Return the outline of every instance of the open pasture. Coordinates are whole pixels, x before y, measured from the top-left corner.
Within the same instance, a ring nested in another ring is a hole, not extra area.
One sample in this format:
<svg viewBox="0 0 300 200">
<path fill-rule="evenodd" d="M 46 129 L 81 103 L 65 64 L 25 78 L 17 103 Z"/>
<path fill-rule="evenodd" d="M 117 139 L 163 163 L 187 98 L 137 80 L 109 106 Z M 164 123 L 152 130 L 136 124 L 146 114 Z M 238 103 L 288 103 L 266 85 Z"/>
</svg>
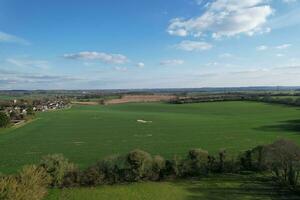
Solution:
<svg viewBox="0 0 300 200">
<path fill-rule="evenodd" d="M 35 120 L 20 128 L 0 129 L 0 171 L 4 173 L 14 172 L 24 165 L 38 162 L 43 155 L 61 153 L 81 167 L 85 167 L 108 155 L 125 153 L 133 149 L 139 148 L 154 154 L 159 154 L 169 158 L 175 154 L 184 156 L 190 148 L 202 148 L 216 154 L 219 149 L 225 148 L 230 153 L 235 154 L 260 144 L 270 143 L 279 138 L 289 138 L 300 144 L 299 126 L 300 120 L 300 108 L 280 105 L 251 102 L 217 102 L 215 103 L 207 103 L 178 105 L 159 103 L 138 103 L 103 106 L 98 105 L 92 106 L 76 105 L 71 109 L 53 112 L 38 113 Z"/>
</svg>

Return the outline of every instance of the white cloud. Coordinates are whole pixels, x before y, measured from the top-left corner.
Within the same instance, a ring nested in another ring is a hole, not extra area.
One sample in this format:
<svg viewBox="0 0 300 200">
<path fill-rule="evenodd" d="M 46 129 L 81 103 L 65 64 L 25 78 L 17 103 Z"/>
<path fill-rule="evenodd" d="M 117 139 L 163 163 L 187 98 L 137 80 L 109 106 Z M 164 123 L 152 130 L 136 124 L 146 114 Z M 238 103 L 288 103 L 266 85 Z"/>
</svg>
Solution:
<svg viewBox="0 0 300 200">
<path fill-rule="evenodd" d="M 283 57 L 285 55 L 283 54 L 276 54 L 277 57 Z"/>
<path fill-rule="evenodd" d="M 129 61 L 127 57 L 121 54 L 111 54 L 100 52 L 91 52 L 85 51 L 87 52 L 82 52 L 70 54 L 66 54 L 62 57 L 69 59 L 75 59 L 94 60 L 99 60 L 106 63 L 115 64 L 123 64 Z"/>
<path fill-rule="evenodd" d="M 140 68 L 142 68 L 146 65 L 142 62 L 139 62 L 139 64 L 138 62 L 136 66 Z"/>
<path fill-rule="evenodd" d="M 32 68 L 37 69 L 35 68 L 44 69 L 48 69 L 50 68 L 49 63 L 48 61 L 42 60 L 36 60 L 25 58 L 19 59 L 13 58 L 9 58 L 5 60 L 7 61 L 6 62 L 10 64 L 14 65 L 18 67 L 25 68 L 27 69 Z"/>
<path fill-rule="evenodd" d="M 195 37 L 198 37 L 204 34 L 210 34 L 214 38 L 219 38 L 225 36 L 234 36 L 243 33 L 248 35 L 252 35 L 258 33 L 270 32 L 270 28 L 263 26 L 267 22 L 267 18 L 273 13 L 271 6 L 266 4 L 265 0 L 217 0 L 212 3 L 208 5 L 206 11 L 201 15 L 197 17 L 185 20 L 186 19 L 178 18 L 172 19 L 169 26 L 167 30 L 170 35 L 182 36 L 186 36 L 191 35 Z"/>
<path fill-rule="evenodd" d="M 229 58 L 233 57 L 233 55 L 229 53 L 222 53 L 224 54 L 220 54 L 219 57 L 222 58 Z"/>
<path fill-rule="evenodd" d="M 186 40 L 176 45 L 175 44 L 175 48 L 186 51 L 199 51 L 208 50 L 212 48 L 213 46 L 211 44 L 204 42 L 196 41 L 192 41 Z"/>
<path fill-rule="evenodd" d="M 117 66 L 113 68 L 117 71 L 124 72 L 128 70 L 127 67 L 123 67 Z"/>
<path fill-rule="evenodd" d="M 267 50 L 269 47 L 265 45 L 261 45 L 261 46 L 256 47 L 256 50 L 261 51 Z"/>
<path fill-rule="evenodd" d="M 168 30 L 168 33 L 171 35 L 181 36 L 183 37 L 188 35 L 188 31 L 186 30 L 184 29 L 186 28 L 175 28 L 177 22 L 180 22 L 181 19 L 177 18 L 175 20 L 174 18 L 171 22 L 171 24 Z M 174 28 L 171 27 L 175 26 L 174 27 Z"/>
<path fill-rule="evenodd" d="M 270 47 L 265 45 L 263 45 L 256 47 L 256 50 L 259 51 L 264 51 L 270 49 L 276 49 L 281 50 L 286 49 L 292 46 L 291 44 L 284 44 L 280 45 L 271 47 L 273 46 Z"/>
<path fill-rule="evenodd" d="M 0 31 L 0 42 L 11 43 L 15 43 L 25 45 L 30 45 L 30 43 L 24 39 L 20 38 L 16 36 L 5 33 Z"/>
<path fill-rule="evenodd" d="M 207 66 L 218 66 L 220 64 L 217 62 L 210 62 L 205 65 Z"/>
<path fill-rule="evenodd" d="M 165 60 L 160 62 L 160 65 L 180 65 L 184 64 L 184 61 L 179 59 L 175 59 L 171 60 Z"/>
<path fill-rule="evenodd" d="M 275 47 L 276 49 L 280 49 L 280 50 L 289 48 L 291 45 L 292 44 L 283 44 Z"/>
</svg>

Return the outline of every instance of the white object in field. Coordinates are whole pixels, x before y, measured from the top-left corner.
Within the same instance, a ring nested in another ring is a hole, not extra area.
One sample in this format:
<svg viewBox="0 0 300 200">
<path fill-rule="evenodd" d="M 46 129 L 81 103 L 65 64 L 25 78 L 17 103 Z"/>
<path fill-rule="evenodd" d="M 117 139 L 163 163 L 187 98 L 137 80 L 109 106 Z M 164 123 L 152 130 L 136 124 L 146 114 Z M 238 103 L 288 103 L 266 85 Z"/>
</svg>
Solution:
<svg viewBox="0 0 300 200">
<path fill-rule="evenodd" d="M 136 121 L 139 123 L 152 123 L 152 121 L 147 121 L 139 119 L 139 120 Z"/>
</svg>

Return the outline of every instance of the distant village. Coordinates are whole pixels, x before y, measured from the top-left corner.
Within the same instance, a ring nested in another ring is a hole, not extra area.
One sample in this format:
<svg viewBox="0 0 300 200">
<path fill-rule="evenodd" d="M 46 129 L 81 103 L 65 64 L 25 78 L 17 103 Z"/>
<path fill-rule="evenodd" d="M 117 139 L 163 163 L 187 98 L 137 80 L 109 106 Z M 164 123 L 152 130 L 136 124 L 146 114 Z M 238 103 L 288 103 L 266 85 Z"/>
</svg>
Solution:
<svg viewBox="0 0 300 200">
<path fill-rule="evenodd" d="M 70 101 L 66 99 L 58 98 L 55 98 L 51 99 L 39 99 L 33 100 L 29 99 L 23 100 L 25 99 L 4 100 L 0 101 L 0 112 L 6 113 L 8 117 L 9 116 L 11 123 L 15 124 L 23 121 L 29 118 L 35 114 L 35 112 L 41 112 L 52 111 L 56 110 L 63 109 L 70 107 Z"/>
</svg>

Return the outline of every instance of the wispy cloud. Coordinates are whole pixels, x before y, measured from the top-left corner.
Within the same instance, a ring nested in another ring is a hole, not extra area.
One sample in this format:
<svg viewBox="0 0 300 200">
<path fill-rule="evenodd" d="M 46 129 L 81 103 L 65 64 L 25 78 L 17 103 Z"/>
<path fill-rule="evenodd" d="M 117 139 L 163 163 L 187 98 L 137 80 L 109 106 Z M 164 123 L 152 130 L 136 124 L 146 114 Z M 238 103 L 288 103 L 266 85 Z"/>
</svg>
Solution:
<svg viewBox="0 0 300 200">
<path fill-rule="evenodd" d="M 5 60 L 7 61 L 6 62 L 10 64 L 14 65 L 18 67 L 27 68 L 34 68 L 47 69 L 49 68 L 49 64 L 48 61 L 42 60 L 36 60 L 28 58 L 9 58 Z"/>
<path fill-rule="evenodd" d="M 237 35 L 243 33 L 248 35 L 252 35 L 258 33 L 269 32 L 270 28 L 264 26 L 267 21 L 267 18 L 271 15 L 273 11 L 270 5 L 267 4 L 265 0 L 245 0 L 241 1 L 233 0 L 217 0 L 212 3 L 208 5 L 206 11 L 200 16 L 189 19 L 176 18 L 172 19 L 168 28 L 167 31 L 170 35 L 182 36 L 186 36 L 190 35 L 196 37 L 198 37 L 204 34 L 210 34 L 214 38 L 219 38 L 225 36 L 229 37 Z"/>
<path fill-rule="evenodd" d="M 279 53 L 275 55 L 278 57 L 284 57 L 284 54 L 281 54 Z"/>
<path fill-rule="evenodd" d="M 274 48 L 282 50 L 282 49 L 286 49 L 292 46 L 290 45 L 292 44 L 284 44 L 277 46 Z"/>
<path fill-rule="evenodd" d="M 281 0 L 285 3 L 294 3 L 298 1 L 299 0 Z"/>
<path fill-rule="evenodd" d="M 271 19 L 267 24 L 267 26 L 271 27 L 273 29 L 280 29 L 288 27 L 297 26 L 300 24 L 300 9 L 297 5 L 296 7 L 289 11 L 284 14 L 278 16 Z"/>
<path fill-rule="evenodd" d="M 25 45 L 31 45 L 29 44 L 31 43 L 26 40 L 22 38 L 9 34 L 5 33 L 0 31 L 0 44 L 1 42 L 8 43 L 13 43 Z"/>
<path fill-rule="evenodd" d="M 234 55 L 230 53 L 222 53 L 224 54 L 220 54 L 219 57 L 220 58 L 230 58 L 234 57 Z"/>
<path fill-rule="evenodd" d="M 196 41 L 185 40 L 185 41 L 180 42 L 179 44 L 175 45 L 175 48 L 178 49 L 186 51 L 202 51 L 211 49 L 213 46 L 213 45 L 206 42 Z"/>
<path fill-rule="evenodd" d="M 47 87 L 47 89 L 50 85 L 61 84 L 65 84 L 70 82 L 74 82 L 75 83 L 79 81 L 83 81 L 85 79 L 66 75 L 51 75 L 47 74 L 29 73 L 0 69 L 0 89 L 18 89 L 22 88 L 26 89 L 33 88 L 43 88 Z"/>
<path fill-rule="evenodd" d="M 292 45 L 290 44 L 280 44 L 282 45 L 275 46 L 271 46 L 263 45 L 256 47 L 256 50 L 259 51 L 264 51 L 269 49 L 273 49 L 282 50 L 290 48 Z"/>
<path fill-rule="evenodd" d="M 73 53 L 69 54 L 65 54 L 63 57 L 67 59 L 71 59 L 78 60 L 76 59 L 91 60 L 98 60 L 105 63 L 114 64 L 123 64 L 129 61 L 129 59 L 125 56 L 121 54 L 112 54 L 100 52 L 94 52 L 84 51 L 86 52 Z"/>
<path fill-rule="evenodd" d="M 184 60 L 178 59 L 174 59 L 170 60 L 164 60 L 160 62 L 160 65 L 180 65 L 184 64 Z"/>
<path fill-rule="evenodd" d="M 135 65 L 140 68 L 146 67 L 144 66 L 146 65 L 142 62 L 140 62 Z"/>
<path fill-rule="evenodd" d="M 260 51 L 264 51 L 268 49 L 269 47 L 265 45 L 262 45 L 255 48 L 257 49 L 255 50 Z"/>
<path fill-rule="evenodd" d="M 115 66 L 114 69 L 117 71 L 124 72 L 128 71 L 128 68 L 126 67 Z"/>
</svg>

